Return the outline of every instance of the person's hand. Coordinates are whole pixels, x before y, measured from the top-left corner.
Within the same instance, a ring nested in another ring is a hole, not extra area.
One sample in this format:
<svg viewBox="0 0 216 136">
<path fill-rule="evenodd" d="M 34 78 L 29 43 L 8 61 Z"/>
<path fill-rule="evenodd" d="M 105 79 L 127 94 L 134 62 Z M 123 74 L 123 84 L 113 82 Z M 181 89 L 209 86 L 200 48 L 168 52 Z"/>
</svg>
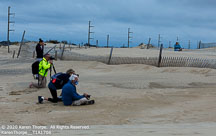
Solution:
<svg viewBox="0 0 216 136">
<path fill-rule="evenodd" d="M 52 64 L 53 64 L 53 60 L 49 60 L 49 63 Z"/>
<path fill-rule="evenodd" d="M 88 95 L 87 93 L 83 93 L 83 94 L 86 98 Z"/>
<path fill-rule="evenodd" d="M 83 96 L 89 100 L 91 95 L 90 95 L 86 93 L 82 94 L 85 95 Z"/>
</svg>

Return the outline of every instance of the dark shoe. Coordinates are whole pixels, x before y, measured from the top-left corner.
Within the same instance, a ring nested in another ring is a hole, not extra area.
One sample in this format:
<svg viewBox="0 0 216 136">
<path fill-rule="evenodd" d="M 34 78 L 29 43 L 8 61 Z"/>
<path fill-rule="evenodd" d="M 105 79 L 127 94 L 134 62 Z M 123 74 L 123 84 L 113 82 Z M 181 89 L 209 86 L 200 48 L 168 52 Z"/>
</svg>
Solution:
<svg viewBox="0 0 216 136">
<path fill-rule="evenodd" d="M 86 104 L 88 105 L 91 105 L 95 103 L 95 101 L 94 100 L 90 100 L 89 101 L 88 100 Z"/>
<path fill-rule="evenodd" d="M 43 103 L 43 99 L 42 96 L 38 96 L 38 101 L 39 103 Z"/>
<path fill-rule="evenodd" d="M 61 102 L 62 100 L 62 96 L 58 96 L 57 99 L 57 101 Z"/>
</svg>

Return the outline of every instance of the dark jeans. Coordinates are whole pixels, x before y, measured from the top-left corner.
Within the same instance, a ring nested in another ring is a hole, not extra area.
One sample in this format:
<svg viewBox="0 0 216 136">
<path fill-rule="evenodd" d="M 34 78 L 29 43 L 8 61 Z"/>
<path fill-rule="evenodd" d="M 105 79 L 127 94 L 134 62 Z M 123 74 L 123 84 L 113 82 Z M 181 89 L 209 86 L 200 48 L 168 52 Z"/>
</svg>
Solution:
<svg viewBox="0 0 216 136">
<path fill-rule="evenodd" d="M 59 102 L 57 101 L 62 101 L 62 99 L 58 98 L 57 95 L 57 90 L 54 84 L 50 81 L 48 85 L 48 87 L 53 98 L 48 98 L 48 101 L 55 103 Z"/>
</svg>

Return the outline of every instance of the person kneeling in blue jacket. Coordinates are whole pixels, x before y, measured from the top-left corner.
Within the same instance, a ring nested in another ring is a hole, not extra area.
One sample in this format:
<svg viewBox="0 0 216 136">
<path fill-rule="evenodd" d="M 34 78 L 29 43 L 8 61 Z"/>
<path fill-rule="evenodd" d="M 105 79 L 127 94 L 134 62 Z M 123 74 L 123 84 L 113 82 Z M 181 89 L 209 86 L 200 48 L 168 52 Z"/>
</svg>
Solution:
<svg viewBox="0 0 216 136">
<path fill-rule="evenodd" d="M 73 74 L 69 79 L 68 83 L 63 86 L 62 91 L 62 100 L 65 106 L 69 106 L 71 105 L 76 106 L 85 105 L 94 104 L 95 102 L 94 100 L 90 100 L 89 101 L 90 97 L 91 96 L 86 93 L 82 94 L 84 95 L 79 95 L 77 92 L 76 87 L 78 84 L 79 83 L 78 76 Z"/>
<path fill-rule="evenodd" d="M 182 51 L 181 44 L 180 46 L 179 42 L 175 42 L 177 43 L 174 45 L 174 51 Z"/>
</svg>

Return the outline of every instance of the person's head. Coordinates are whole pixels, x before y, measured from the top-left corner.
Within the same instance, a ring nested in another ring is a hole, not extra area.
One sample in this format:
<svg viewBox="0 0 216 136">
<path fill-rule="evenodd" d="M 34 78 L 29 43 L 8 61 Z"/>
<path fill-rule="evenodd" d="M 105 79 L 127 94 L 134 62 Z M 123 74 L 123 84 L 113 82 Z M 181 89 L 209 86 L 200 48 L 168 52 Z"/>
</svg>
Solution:
<svg viewBox="0 0 216 136">
<path fill-rule="evenodd" d="M 50 60 L 50 54 L 45 54 L 44 57 L 47 61 Z"/>
<path fill-rule="evenodd" d="M 78 85 L 79 80 L 77 75 L 72 74 L 69 79 L 73 85 Z"/>
<path fill-rule="evenodd" d="M 44 46 L 44 43 L 42 39 L 40 37 L 39 42 L 39 44 L 42 46 Z"/>
<path fill-rule="evenodd" d="M 176 42 L 176 45 L 180 44 L 178 43 L 180 42 Z"/>
<path fill-rule="evenodd" d="M 75 71 L 72 69 L 68 69 L 66 72 L 66 74 L 73 75 L 71 74 L 75 74 Z"/>
</svg>

